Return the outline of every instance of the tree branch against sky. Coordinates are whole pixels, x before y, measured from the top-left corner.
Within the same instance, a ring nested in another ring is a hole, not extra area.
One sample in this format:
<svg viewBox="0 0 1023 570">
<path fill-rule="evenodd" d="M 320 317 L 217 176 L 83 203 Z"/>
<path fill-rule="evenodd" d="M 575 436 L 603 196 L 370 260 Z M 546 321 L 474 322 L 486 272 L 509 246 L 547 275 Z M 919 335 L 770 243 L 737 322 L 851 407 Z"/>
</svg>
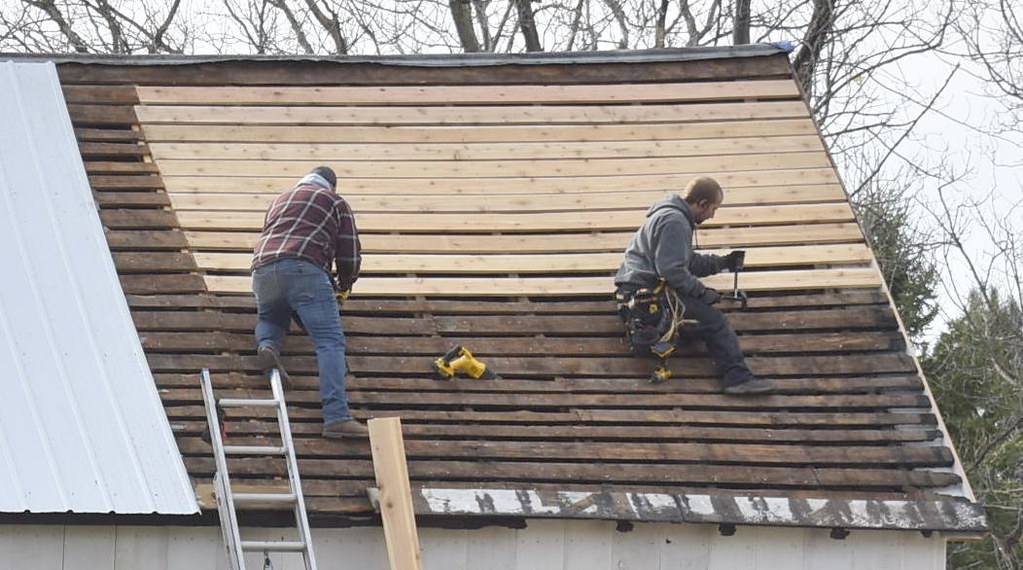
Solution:
<svg viewBox="0 0 1023 570">
<path fill-rule="evenodd" d="M 34 8 L 42 12 L 56 27 L 59 34 L 75 52 L 82 53 L 87 53 L 93 50 L 90 47 L 77 31 L 68 18 L 57 6 L 54 0 L 26 0 L 24 3 L 26 8 Z M 45 28 L 41 24 L 40 29 Z M 38 23 L 42 24 L 42 20 Z"/>
<path fill-rule="evenodd" d="M 302 49 L 303 53 L 308 54 L 313 54 L 314 50 L 308 39 L 303 23 L 296 15 L 295 10 L 289 5 L 287 0 L 269 0 L 271 5 L 283 13 L 295 35 L 295 40 Z"/>
<path fill-rule="evenodd" d="M 0 0 L 0 51 L 28 51 L 58 53 L 108 53 L 123 54 L 146 53 L 182 53 L 190 50 L 193 38 L 191 30 L 194 13 L 182 9 L 182 0 L 167 2 L 152 0 L 138 1 L 108 0 Z"/>
<path fill-rule="evenodd" d="M 1023 118 L 1023 70 L 1023 6 L 1018 2 L 1007 0 L 976 0 L 969 3 L 963 18 L 957 22 L 957 29 L 963 38 L 966 49 L 965 55 L 982 66 L 981 75 L 988 80 L 995 93 L 1001 96 L 1007 107 L 1015 113 L 1008 127 L 1016 127 Z"/>
<path fill-rule="evenodd" d="M 342 31 L 341 24 L 338 13 L 329 7 L 329 5 L 321 5 L 319 0 L 305 0 L 310 12 L 323 30 L 328 34 L 333 43 L 334 48 L 333 53 L 338 54 L 349 54 L 349 43 Z"/>
</svg>

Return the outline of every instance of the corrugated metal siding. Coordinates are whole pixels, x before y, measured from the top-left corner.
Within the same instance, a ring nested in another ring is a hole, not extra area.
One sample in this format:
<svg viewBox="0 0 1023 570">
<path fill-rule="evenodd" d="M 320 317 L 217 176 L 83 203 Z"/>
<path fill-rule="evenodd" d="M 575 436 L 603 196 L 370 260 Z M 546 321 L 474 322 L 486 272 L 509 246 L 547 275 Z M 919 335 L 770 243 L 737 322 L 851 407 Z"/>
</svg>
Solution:
<svg viewBox="0 0 1023 570">
<path fill-rule="evenodd" d="M 170 429 L 110 257 L 53 64 L 0 62 L 0 299 L 0 512 L 197 513 L 193 492 Z"/>
<path fill-rule="evenodd" d="M 637 523 L 631 532 L 618 532 L 613 521 L 529 521 L 526 529 L 487 527 L 476 530 L 420 529 L 423 565 L 427 569 L 462 570 L 816 570 L 944 570 L 945 540 L 939 533 L 926 538 L 916 531 L 853 531 L 844 541 L 830 538 L 828 529 L 801 529 L 740 526 L 734 536 L 720 536 L 716 525 L 685 525 L 662 523 Z M 0 570 L 31 568 L 62 570 L 227 570 L 227 562 L 219 529 L 214 527 L 0 526 Z M 359 569 L 384 569 L 389 567 L 383 531 L 378 526 L 337 529 L 313 529 L 315 549 L 320 566 Z M 301 557 L 293 553 L 270 554 L 274 570 L 302 570 Z M 262 540 L 281 540 L 281 529 L 245 529 L 242 536 Z M 247 554 L 246 568 L 263 568 L 262 553 Z"/>
</svg>

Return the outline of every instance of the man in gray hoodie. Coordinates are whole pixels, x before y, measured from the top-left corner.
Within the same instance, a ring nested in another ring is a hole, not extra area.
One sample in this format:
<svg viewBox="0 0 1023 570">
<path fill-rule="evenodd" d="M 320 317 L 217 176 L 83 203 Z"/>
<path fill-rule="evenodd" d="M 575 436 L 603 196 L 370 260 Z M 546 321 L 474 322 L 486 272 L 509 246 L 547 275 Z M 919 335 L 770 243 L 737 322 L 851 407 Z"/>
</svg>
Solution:
<svg viewBox="0 0 1023 570">
<path fill-rule="evenodd" d="M 720 310 L 712 306 L 723 297 L 719 292 L 704 285 L 698 278 L 718 273 L 726 269 L 736 271 L 741 265 L 745 252 L 735 250 L 726 256 L 699 254 L 693 251 L 694 228 L 713 217 L 724 198 L 720 185 L 713 178 L 702 176 L 691 181 L 684 190 L 685 196 L 674 194 L 656 203 L 648 210 L 646 219 L 625 251 L 625 258 L 615 277 L 618 298 L 630 299 L 640 290 L 653 291 L 661 281 L 676 292 L 684 308 L 684 318 L 698 321 L 696 326 L 682 328 L 682 335 L 704 340 L 710 355 L 719 369 L 726 394 L 760 394 L 772 392 L 776 387 L 773 381 L 754 376 L 746 364 L 736 334 Z M 633 350 L 641 351 L 648 348 L 633 335 Z"/>
</svg>

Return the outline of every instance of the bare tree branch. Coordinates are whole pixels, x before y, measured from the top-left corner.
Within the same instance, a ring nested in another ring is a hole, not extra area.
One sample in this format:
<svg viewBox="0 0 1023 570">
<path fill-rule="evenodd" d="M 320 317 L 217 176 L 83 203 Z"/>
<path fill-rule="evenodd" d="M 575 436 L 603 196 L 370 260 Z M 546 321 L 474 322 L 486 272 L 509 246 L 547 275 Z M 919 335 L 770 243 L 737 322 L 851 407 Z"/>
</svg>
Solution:
<svg viewBox="0 0 1023 570">
<path fill-rule="evenodd" d="M 110 34 L 110 45 L 109 52 L 117 54 L 127 54 L 131 53 L 131 49 L 127 42 L 120 22 L 118 16 L 119 15 L 106 0 L 96 0 L 96 4 L 94 5 L 87 1 L 84 2 L 85 7 L 93 11 L 103 19 Z"/>
<path fill-rule="evenodd" d="M 284 14 L 296 36 L 296 40 L 306 54 L 311 54 L 315 53 L 310 43 L 303 27 L 288 4 L 286 0 L 269 0 L 270 5 L 278 9 Z"/>
<path fill-rule="evenodd" d="M 150 53 L 167 52 L 178 52 L 179 50 L 173 48 L 167 44 L 165 39 L 171 24 L 178 12 L 180 6 L 181 0 L 173 0 L 170 8 L 162 23 L 158 26 L 152 37 L 152 41 L 149 48 Z"/>
<path fill-rule="evenodd" d="M 342 33 L 339 19 L 336 13 L 328 10 L 326 11 L 320 7 L 317 0 L 306 0 L 307 5 L 317 21 L 328 34 L 335 46 L 335 53 L 341 55 L 349 53 L 349 44 Z"/>
<path fill-rule="evenodd" d="M 74 29 L 57 7 L 54 0 L 22 0 L 25 4 L 42 10 L 57 26 L 60 31 L 77 53 L 87 53 L 91 51 L 88 45 Z"/>
<path fill-rule="evenodd" d="M 485 0 L 473 0 L 477 22 L 480 29 L 483 40 L 483 49 L 489 52 L 494 50 L 496 43 L 491 35 L 490 30 L 489 21 L 486 12 Z"/>
<path fill-rule="evenodd" d="M 629 24 L 626 17 L 625 12 L 622 8 L 620 0 L 602 0 L 610 10 L 618 24 L 622 35 L 618 43 L 618 49 L 627 49 L 629 44 Z"/>
<path fill-rule="evenodd" d="M 573 12 L 571 22 L 569 29 L 569 38 L 567 44 L 567 50 L 572 51 L 575 45 L 575 41 L 580 27 L 580 23 L 582 19 L 582 11 L 585 0 L 578 0 Z"/>
<path fill-rule="evenodd" d="M 686 44 L 688 46 L 697 46 L 700 39 L 700 35 L 697 27 L 696 20 L 689 5 L 688 0 L 681 0 L 680 3 L 681 16 L 686 25 L 688 37 Z"/>
<path fill-rule="evenodd" d="M 850 198 L 854 198 L 881 170 L 885 165 L 889 158 L 895 154 L 896 150 L 902 142 L 906 140 L 910 134 L 914 132 L 916 126 L 925 115 L 928 114 L 948 86 L 955 75 L 959 68 L 958 64 L 948 75 L 942 85 L 905 129 L 895 142 L 889 145 L 880 143 L 887 148 L 884 155 L 880 160 L 876 161 L 873 168 L 854 191 L 850 193 Z"/>
<path fill-rule="evenodd" d="M 816 69 L 818 60 L 828 40 L 834 24 L 833 14 L 834 8 L 834 0 L 813 0 L 813 13 L 803 38 L 801 47 L 794 57 L 793 65 L 806 93 L 813 93 L 814 70 Z"/>
</svg>

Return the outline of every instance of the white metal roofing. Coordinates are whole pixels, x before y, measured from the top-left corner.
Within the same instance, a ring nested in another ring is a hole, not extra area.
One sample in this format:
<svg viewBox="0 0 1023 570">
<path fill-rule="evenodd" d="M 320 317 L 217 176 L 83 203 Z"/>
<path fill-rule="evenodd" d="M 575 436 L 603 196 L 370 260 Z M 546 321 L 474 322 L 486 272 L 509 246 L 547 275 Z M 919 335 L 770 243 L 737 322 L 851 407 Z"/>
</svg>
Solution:
<svg viewBox="0 0 1023 570">
<path fill-rule="evenodd" d="M 189 514 L 199 512 L 194 495 L 130 315 L 99 220 L 53 63 L 0 62 L 0 512 L 44 512 Z"/>
</svg>

